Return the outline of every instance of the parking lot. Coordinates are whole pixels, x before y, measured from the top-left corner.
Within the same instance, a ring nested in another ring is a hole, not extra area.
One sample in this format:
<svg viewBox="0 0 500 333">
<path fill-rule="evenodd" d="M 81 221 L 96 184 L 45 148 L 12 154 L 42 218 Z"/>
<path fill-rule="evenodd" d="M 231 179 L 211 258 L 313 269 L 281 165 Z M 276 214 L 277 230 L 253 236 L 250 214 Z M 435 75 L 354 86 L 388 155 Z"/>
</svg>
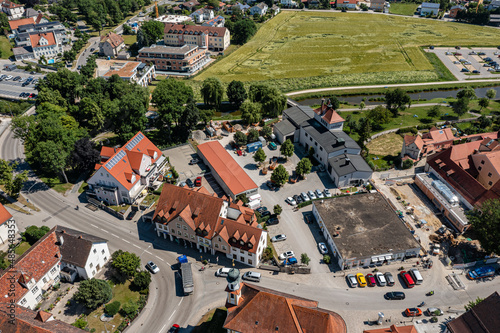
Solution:
<svg viewBox="0 0 500 333">
<path fill-rule="evenodd" d="M 435 53 L 443 63 L 457 79 L 462 80 L 480 78 L 500 78 L 499 72 L 488 71 L 491 67 L 484 67 L 488 63 L 483 59 L 490 58 L 494 61 L 500 61 L 500 50 L 496 48 L 462 48 L 458 49 L 454 48 L 439 48 L 437 47 L 432 50 L 428 49 L 425 51 Z"/>
<path fill-rule="evenodd" d="M 30 73 L 20 69 L 9 71 L 3 69 L 0 72 L 0 76 L 4 75 L 7 76 L 12 76 L 12 78 L 8 80 L 4 79 L 0 82 L 0 96 L 9 98 L 22 99 L 27 100 L 27 97 L 20 98 L 20 93 L 38 94 L 35 88 L 35 84 L 31 83 L 27 85 L 23 86 L 27 78 L 32 77 L 39 80 L 43 78 L 44 74 L 30 74 Z M 14 81 L 14 78 L 19 76 L 23 80 L 18 80 Z"/>
</svg>

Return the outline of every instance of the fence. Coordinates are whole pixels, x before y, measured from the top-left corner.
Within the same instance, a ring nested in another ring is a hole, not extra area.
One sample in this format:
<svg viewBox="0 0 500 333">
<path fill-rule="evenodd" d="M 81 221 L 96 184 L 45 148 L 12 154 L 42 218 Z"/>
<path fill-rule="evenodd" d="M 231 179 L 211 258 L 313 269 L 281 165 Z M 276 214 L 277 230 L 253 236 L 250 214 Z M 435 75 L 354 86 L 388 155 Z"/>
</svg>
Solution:
<svg viewBox="0 0 500 333">
<path fill-rule="evenodd" d="M 125 218 L 125 214 L 126 214 L 128 210 L 123 214 L 123 215 L 116 211 L 103 204 L 97 200 L 93 198 L 88 198 L 89 203 L 103 210 L 112 215 L 113 215 L 119 219 L 124 220 Z"/>
<path fill-rule="evenodd" d="M 495 257 L 494 258 L 490 258 L 482 260 L 466 263 L 461 264 L 457 264 L 451 265 L 451 269 L 463 269 L 490 264 L 494 264 L 498 262 L 499 262 L 499 258 Z"/>
</svg>

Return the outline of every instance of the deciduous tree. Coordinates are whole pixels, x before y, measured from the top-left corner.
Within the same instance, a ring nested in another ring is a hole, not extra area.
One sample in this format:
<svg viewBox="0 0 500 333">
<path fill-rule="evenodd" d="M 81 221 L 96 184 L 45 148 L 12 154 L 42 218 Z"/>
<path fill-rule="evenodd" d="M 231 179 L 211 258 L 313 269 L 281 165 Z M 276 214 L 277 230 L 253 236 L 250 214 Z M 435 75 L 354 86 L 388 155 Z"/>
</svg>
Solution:
<svg viewBox="0 0 500 333">
<path fill-rule="evenodd" d="M 34 225 L 27 227 L 24 233 L 22 233 L 22 239 L 27 242 L 31 245 L 35 244 L 38 240 L 42 238 L 46 233 L 50 231 L 50 230 L 47 226 L 43 226 L 39 227 Z"/>
<path fill-rule="evenodd" d="M 310 259 L 306 253 L 302 253 L 301 256 L 301 263 L 307 265 L 309 264 L 310 260 Z"/>
<path fill-rule="evenodd" d="M 393 114 L 393 118 L 398 116 L 398 111 L 404 109 L 406 105 L 410 103 L 411 99 L 409 95 L 404 91 L 398 88 L 394 90 L 388 90 L 385 95 L 385 99 L 387 108 Z"/>
<path fill-rule="evenodd" d="M 457 101 L 453 102 L 453 103 L 452 107 L 454 111 L 458 116 L 462 116 L 463 115 L 469 111 L 469 98 L 465 97 L 459 97 Z"/>
<path fill-rule="evenodd" d="M 148 289 L 151 282 L 151 274 L 147 271 L 142 271 L 138 273 L 137 273 L 134 278 L 131 284 L 135 289 L 140 291 Z"/>
<path fill-rule="evenodd" d="M 94 169 L 95 164 L 99 162 L 100 152 L 96 148 L 95 142 L 90 141 L 89 137 L 85 137 L 75 142 L 74 149 L 71 155 L 71 163 L 77 170 L 84 171 L 88 171 Z"/>
<path fill-rule="evenodd" d="M 255 129 L 253 128 L 249 130 L 247 134 L 248 140 L 249 143 L 258 141 L 259 137 L 259 132 Z"/>
<path fill-rule="evenodd" d="M 260 135 L 267 139 L 269 139 L 271 137 L 272 133 L 272 128 L 269 126 L 264 126 L 261 128 Z"/>
<path fill-rule="evenodd" d="M 257 27 L 253 20 L 248 19 L 244 19 L 238 21 L 234 24 L 232 33 L 233 37 L 233 41 L 237 44 L 243 45 L 244 44 L 257 32 Z"/>
<path fill-rule="evenodd" d="M 495 98 L 496 96 L 496 90 L 494 89 L 489 89 L 486 93 L 486 97 L 491 100 Z"/>
<path fill-rule="evenodd" d="M 310 172 L 312 168 L 312 164 L 309 158 L 304 157 L 297 163 L 295 171 L 298 175 L 303 176 L 310 173 Z"/>
<path fill-rule="evenodd" d="M 294 146 L 290 139 L 286 139 L 281 146 L 280 150 L 281 154 L 288 158 L 289 157 L 293 156 L 294 152 Z"/>
<path fill-rule="evenodd" d="M 84 280 L 81 282 L 77 292 L 73 297 L 77 302 L 83 304 L 89 309 L 93 310 L 102 305 L 110 301 L 112 297 L 112 290 L 110 285 L 106 281 L 98 279 L 93 278 L 89 280 Z"/>
<path fill-rule="evenodd" d="M 480 107 L 480 111 L 482 111 L 483 108 L 487 108 L 489 106 L 490 100 L 488 98 L 484 97 L 479 99 L 478 103 Z"/>
<path fill-rule="evenodd" d="M 285 184 L 288 180 L 290 176 L 289 174 L 283 165 L 279 165 L 278 167 L 274 169 L 271 178 L 272 181 L 279 186 Z"/>
<path fill-rule="evenodd" d="M 224 93 L 224 89 L 219 79 L 214 77 L 204 79 L 201 91 L 205 104 L 211 106 L 218 108 L 221 104 Z"/>
<path fill-rule="evenodd" d="M 137 271 L 140 265 L 140 258 L 134 253 L 120 251 L 122 252 L 118 252 L 113 253 L 112 259 L 112 266 L 122 275 L 129 277 L 134 277 L 137 273 Z"/>
<path fill-rule="evenodd" d="M 439 105 L 435 105 L 427 111 L 427 116 L 430 118 L 438 118 L 440 115 L 441 114 L 440 107 Z"/>
<path fill-rule="evenodd" d="M 266 154 L 265 153 L 262 148 L 259 148 L 256 152 L 253 157 L 255 162 L 259 163 L 264 162 L 267 158 Z"/>
<path fill-rule="evenodd" d="M 241 105 L 240 109 L 241 113 L 241 118 L 248 124 L 256 123 L 260 122 L 262 118 L 261 110 L 261 106 L 259 103 L 249 102 L 251 101 L 246 101 Z"/>
<path fill-rule="evenodd" d="M 469 213 L 468 214 L 469 221 L 477 238 L 480 242 L 483 249 L 489 254 L 493 253 L 497 254 L 500 253 L 500 242 L 498 242 L 500 235 L 500 200 L 496 199 L 489 199 L 482 203 L 480 210 L 476 208 Z"/>
<path fill-rule="evenodd" d="M 137 36 L 137 42 L 140 48 L 144 47 L 148 47 L 157 42 L 157 40 L 162 38 L 164 33 L 164 23 L 157 21 L 153 20 L 149 20 L 142 24 L 138 31 Z"/>
<path fill-rule="evenodd" d="M 273 207 L 273 211 L 275 215 L 280 215 L 282 212 L 282 207 L 278 204 L 277 204 Z"/>
<path fill-rule="evenodd" d="M 234 141 L 239 145 L 244 145 L 246 144 L 248 139 L 246 135 L 242 132 L 241 131 L 237 131 L 234 135 Z"/>
<path fill-rule="evenodd" d="M 227 94 L 228 99 L 231 103 L 235 104 L 238 109 L 246 99 L 247 99 L 248 95 L 245 88 L 243 83 L 239 81 L 233 81 L 235 80 L 231 81 L 227 88 L 226 94 Z"/>
</svg>

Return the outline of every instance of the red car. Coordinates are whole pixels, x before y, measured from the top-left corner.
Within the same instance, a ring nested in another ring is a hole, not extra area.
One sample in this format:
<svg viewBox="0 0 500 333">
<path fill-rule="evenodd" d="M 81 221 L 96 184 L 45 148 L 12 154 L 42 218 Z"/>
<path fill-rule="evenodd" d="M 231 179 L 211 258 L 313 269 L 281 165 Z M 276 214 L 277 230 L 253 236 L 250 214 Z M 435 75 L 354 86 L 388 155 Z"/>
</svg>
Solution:
<svg viewBox="0 0 500 333">
<path fill-rule="evenodd" d="M 405 311 L 405 315 L 408 317 L 414 317 L 421 316 L 422 314 L 422 312 L 420 308 L 407 308 Z"/>
<path fill-rule="evenodd" d="M 200 176 L 196 178 L 194 184 L 195 182 L 195 186 L 200 187 L 202 184 L 202 177 Z"/>
<path fill-rule="evenodd" d="M 169 333 L 175 333 L 179 332 L 180 328 L 181 327 L 177 324 L 173 324 L 173 325 L 169 331 Z"/>
<path fill-rule="evenodd" d="M 454 55 L 457 56 L 461 56 L 462 54 L 458 52 L 455 52 Z"/>
<path fill-rule="evenodd" d="M 376 281 L 375 278 L 373 274 L 367 274 L 366 277 L 367 282 L 369 287 L 373 287 L 376 285 Z"/>
<path fill-rule="evenodd" d="M 402 271 L 399 273 L 401 278 L 404 282 L 407 288 L 412 288 L 415 286 L 415 282 L 414 282 L 412 277 L 411 277 L 410 273 L 409 273 L 405 271 Z"/>
</svg>

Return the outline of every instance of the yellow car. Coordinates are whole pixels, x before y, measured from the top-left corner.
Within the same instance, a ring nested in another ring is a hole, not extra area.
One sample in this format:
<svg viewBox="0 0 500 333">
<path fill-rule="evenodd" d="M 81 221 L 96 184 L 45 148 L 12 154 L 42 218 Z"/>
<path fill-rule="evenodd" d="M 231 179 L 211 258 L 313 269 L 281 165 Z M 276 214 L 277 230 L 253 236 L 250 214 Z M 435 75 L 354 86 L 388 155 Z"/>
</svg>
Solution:
<svg viewBox="0 0 500 333">
<path fill-rule="evenodd" d="M 356 276 L 356 278 L 360 287 L 365 287 L 367 286 L 367 282 L 363 274 L 361 273 L 357 273 Z"/>
</svg>

